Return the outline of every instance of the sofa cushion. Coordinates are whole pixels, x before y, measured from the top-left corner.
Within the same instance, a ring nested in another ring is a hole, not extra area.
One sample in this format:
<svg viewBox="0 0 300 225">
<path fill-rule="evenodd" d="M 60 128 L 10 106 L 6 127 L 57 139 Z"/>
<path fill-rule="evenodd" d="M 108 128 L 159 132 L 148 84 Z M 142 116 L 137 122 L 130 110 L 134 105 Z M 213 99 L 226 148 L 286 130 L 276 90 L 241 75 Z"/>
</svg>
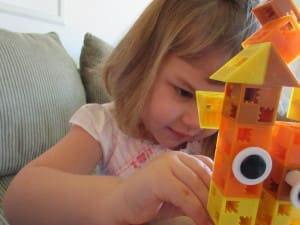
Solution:
<svg viewBox="0 0 300 225">
<path fill-rule="evenodd" d="M 102 87 L 101 71 L 101 65 L 104 61 L 106 57 L 111 53 L 112 47 L 101 39 L 95 36 L 90 33 L 86 33 L 84 37 L 84 43 L 81 51 L 80 58 L 80 72 L 86 92 L 87 100 L 88 103 L 103 103 L 109 101 L 109 97 L 105 94 Z"/>
<path fill-rule="evenodd" d="M 10 225 L 8 223 L 3 216 L 2 212 L 1 214 L 1 208 L 0 211 L 0 224 L 3 225 Z"/>
<path fill-rule="evenodd" d="M 11 176 L 5 176 L 0 178 L 0 215 L 2 214 L 3 216 L 3 212 L 1 211 L 3 207 L 2 205 L 4 194 L 6 191 L 10 183 L 14 177 L 14 175 L 9 175 Z"/>
<path fill-rule="evenodd" d="M 68 120 L 71 116 L 80 106 L 86 102 L 85 93 L 80 76 L 75 63 L 63 47 L 56 33 L 39 34 L 29 33 L 18 33 L 0 29 L 0 177 L 5 175 L 14 174 L 25 164 L 43 152 L 65 135 L 69 128 Z"/>
</svg>

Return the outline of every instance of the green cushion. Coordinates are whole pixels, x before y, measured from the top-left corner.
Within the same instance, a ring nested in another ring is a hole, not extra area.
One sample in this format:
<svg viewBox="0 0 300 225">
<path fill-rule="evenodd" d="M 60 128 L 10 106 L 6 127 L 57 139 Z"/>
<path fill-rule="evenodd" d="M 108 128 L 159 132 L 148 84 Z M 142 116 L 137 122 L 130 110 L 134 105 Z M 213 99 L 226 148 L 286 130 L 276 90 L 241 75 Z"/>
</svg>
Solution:
<svg viewBox="0 0 300 225">
<path fill-rule="evenodd" d="M 11 176 L 5 176 L 0 178 L 0 210 L 2 207 L 2 202 L 3 200 L 4 194 L 8 186 L 14 177 L 14 175 L 9 175 Z"/>
<path fill-rule="evenodd" d="M 1 210 L 0 211 L 0 225 L 9 225 L 5 219 L 2 215 Z"/>
<path fill-rule="evenodd" d="M 8 225 L 8 224 L 4 217 L 4 213 L 2 207 L 3 209 L 2 205 L 4 194 L 9 184 L 12 180 L 14 176 L 12 174 L 11 176 L 7 176 L 3 177 L 0 178 L 0 225 Z"/>
<path fill-rule="evenodd" d="M 81 51 L 80 60 L 80 72 L 86 92 L 87 100 L 88 103 L 103 103 L 109 101 L 109 98 L 105 93 L 102 87 L 102 82 L 100 68 L 101 70 L 101 65 L 104 61 L 106 57 L 111 53 L 112 47 L 101 39 L 87 32 L 84 37 L 84 43 Z"/>
<path fill-rule="evenodd" d="M 86 102 L 85 93 L 80 76 L 75 63 L 63 47 L 56 33 L 39 34 L 27 33 L 17 33 L 2 29 L 0 29 L 0 177 L 10 174 L 14 174 L 25 164 L 40 154 L 54 144 L 65 135 L 69 128 L 68 120 L 71 116 L 80 106 Z"/>
</svg>

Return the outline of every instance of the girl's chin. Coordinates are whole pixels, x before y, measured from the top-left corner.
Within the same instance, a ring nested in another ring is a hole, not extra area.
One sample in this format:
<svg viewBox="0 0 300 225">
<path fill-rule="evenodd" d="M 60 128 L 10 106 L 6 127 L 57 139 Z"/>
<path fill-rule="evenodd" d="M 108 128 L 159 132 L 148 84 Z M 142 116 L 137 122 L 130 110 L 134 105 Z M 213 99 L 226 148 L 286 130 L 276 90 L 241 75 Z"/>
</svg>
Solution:
<svg viewBox="0 0 300 225">
<path fill-rule="evenodd" d="M 176 147 L 171 150 L 178 150 L 185 149 L 187 144 L 187 142 L 185 142 L 181 144 L 176 146 Z"/>
<path fill-rule="evenodd" d="M 173 145 L 169 144 L 164 144 L 162 143 L 161 145 L 169 149 L 176 151 L 186 148 L 187 142 L 185 142 L 183 143 L 174 145 L 173 143 Z"/>
</svg>

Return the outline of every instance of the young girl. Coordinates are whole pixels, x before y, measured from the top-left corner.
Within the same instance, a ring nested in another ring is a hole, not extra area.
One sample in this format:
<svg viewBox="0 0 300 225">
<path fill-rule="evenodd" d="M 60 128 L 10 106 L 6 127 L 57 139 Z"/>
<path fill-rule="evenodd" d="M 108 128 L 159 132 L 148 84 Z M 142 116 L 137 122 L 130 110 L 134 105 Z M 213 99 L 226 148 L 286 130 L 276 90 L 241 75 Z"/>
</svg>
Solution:
<svg viewBox="0 0 300 225">
<path fill-rule="evenodd" d="M 76 112 L 70 121 L 72 126 L 68 134 L 54 146 L 22 169 L 10 185 L 4 199 L 5 214 L 11 225 L 75 225 L 79 224 L 102 225 L 142 224 L 155 219 L 185 215 L 193 219 L 196 224 L 211 224 L 206 208 L 212 162 L 206 155 L 215 147 L 210 137 L 215 136 L 215 131 L 199 128 L 195 98 L 195 90 L 222 91 L 223 85 L 209 80 L 209 76 L 219 68 L 231 57 L 239 51 L 241 42 L 257 27 L 251 12 L 251 0 L 154 0 L 144 12 L 124 38 L 114 50 L 103 69 L 105 85 L 114 102 L 102 105 L 96 104 L 85 105 Z M 100 176 L 91 175 L 97 164 L 100 169 Z"/>
</svg>

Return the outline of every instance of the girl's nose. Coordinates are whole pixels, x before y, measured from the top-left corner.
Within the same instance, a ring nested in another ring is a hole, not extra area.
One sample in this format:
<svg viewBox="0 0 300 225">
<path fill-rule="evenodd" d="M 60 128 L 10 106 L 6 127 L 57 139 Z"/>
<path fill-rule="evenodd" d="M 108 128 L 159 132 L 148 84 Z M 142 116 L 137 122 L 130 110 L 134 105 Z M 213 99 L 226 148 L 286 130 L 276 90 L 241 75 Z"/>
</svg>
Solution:
<svg viewBox="0 0 300 225">
<path fill-rule="evenodd" d="M 183 115 L 182 120 L 185 125 L 190 131 L 199 130 L 200 126 L 199 127 L 198 113 L 197 109 L 196 102 L 195 103 L 190 105 L 185 111 Z"/>
</svg>

